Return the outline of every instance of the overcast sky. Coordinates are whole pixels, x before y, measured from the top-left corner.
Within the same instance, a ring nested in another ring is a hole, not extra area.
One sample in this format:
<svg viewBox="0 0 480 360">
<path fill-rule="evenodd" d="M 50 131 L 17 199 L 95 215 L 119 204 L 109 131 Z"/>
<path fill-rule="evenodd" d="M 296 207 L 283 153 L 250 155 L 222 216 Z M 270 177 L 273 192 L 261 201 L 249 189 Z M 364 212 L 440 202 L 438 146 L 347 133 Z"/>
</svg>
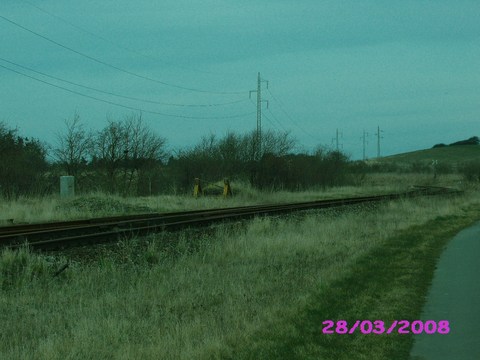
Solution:
<svg viewBox="0 0 480 360">
<path fill-rule="evenodd" d="M 377 149 L 376 130 L 379 125 L 382 131 L 382 156 L 430 147 L 436 143 L 447 143 L 477 135 L 480 116 L 480 1 L 454 0 L 355 1 L 291 0 L 162 0 L 113 1 L 1 0 L 0 5 L 0 120 L 27 136 L 35 136 L 52 144 L 65 119 L 77 112 L 88 128 L 99 129 L 106 125 L 107 119 L 118 120 L 141 110 L 143 118 L 150 127 L 167 139 L 171 149 L 192 145 L 203 135 L 214 133 L 222 137 L 227 131 L 244 132 L 256 129 L 256 97 L 249 98 L 249 90 L 256 89 L 258 71 L 270 87 L 263 83 L 262 98 L 269 101 L 269 107 L 263 106 L 263 129 L 289 130 L 304 151 L 319 145 L 335 146 L 333 140 L 338 129 L 343 150 L 354 158 L 362 158 L 362 131 L 368 132 L 367 157 L 375 157 Z"/>
</svg>

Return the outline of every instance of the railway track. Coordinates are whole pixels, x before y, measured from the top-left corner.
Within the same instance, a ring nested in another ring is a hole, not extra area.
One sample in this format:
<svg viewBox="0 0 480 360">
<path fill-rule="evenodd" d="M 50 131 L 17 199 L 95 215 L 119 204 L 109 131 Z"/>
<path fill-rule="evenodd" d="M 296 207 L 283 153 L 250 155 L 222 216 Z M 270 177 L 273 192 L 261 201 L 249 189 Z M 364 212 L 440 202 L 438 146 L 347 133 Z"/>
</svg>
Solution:
<svg viewBox="0 0 480 360">
<path fill-rule="evenodd" d="M 165 213 L 152 213 L 136 215 L 108 217 L 80 220 L 0 227 L 0 246 L 15 248 L 27 243 L 30 247 L 38 249 L 59 248 L 78 245 L 91 244 L 114 240 L 123 237 L 139 236 L 155 232 L 208 225 L 216 222 L 236 219 L 249 218 L 260 215 L 279 214 L 302 210 L 347 206 L 364 203 L 386 201 L 410 197 L 455 194 L 460 192 L 454 189 L 437 187 L 416 186 L 411 191 L 400 193 L 371 196 L 301 202 L 294 203 L 258 205 L 226 208 Z"/>
</svg>

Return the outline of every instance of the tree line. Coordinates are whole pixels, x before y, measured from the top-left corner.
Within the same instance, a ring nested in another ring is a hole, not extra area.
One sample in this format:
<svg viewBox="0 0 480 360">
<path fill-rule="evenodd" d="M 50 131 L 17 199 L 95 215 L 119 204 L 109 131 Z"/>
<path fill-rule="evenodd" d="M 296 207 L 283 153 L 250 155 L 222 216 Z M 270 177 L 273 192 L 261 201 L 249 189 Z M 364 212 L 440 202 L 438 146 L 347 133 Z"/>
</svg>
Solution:
<svg viewBox="0 0 480 360">
<path fill-rule="evenodd" d="M 58 191 L 58 178 L 62 175 L 75 175 L 77 192 L 90 192 L 97 191 L 125 195 L 145 195 L 165 193 L 191 192 L 194 179 L 199 178 L 214 182 L 226 178 L 248 182 L 254 187 L 262 189 L 283 189 L 294 190 L 341 185 L 351 181 L 351 164 L 343 153 L 319 148 L 311 153 L 295 152 L 297 143 L 287 132 L 265 131 L 262 136 L 262 145 L 258 144 L 255 130 L 245 134 L 230 132 L 221 137 L 213 134 L 202 137 L 197 144 L 168 153 L 166 139 L 152 131 L 143 121 L 141 115 L 130 115 L 120 120 L 107 120 L 105 127 L 97 132 L 85 128 L 78 113 L 71 118 L 65 121 L 65 127 L 57 134 L 55 146 L 51 146 L 38 140 L 20 136 L 17 129 L 9 129 L 5 123 L 0 123 L 0 195 L 7 197 L 54 193 Z"/>
<path fill-rule="evenodd" d="M 46 158 L 47 151 L 45 146 L 39 141 L 35 139 L 19 136 L 17 129 L 10 129 L 4 124 L 0 122 L 0 195 L 7 197 L 13 197 L 19 194 L 36 194 L 43 191 L 42 186 L 45 182 L 45 174 L 48 169 Z"/>
<path fill-rule="evenodd" d="M 105 126 L 99 131 L 85 129 L 78 113 L 66 121 L 63 128 L 56 136 L 56 141 L 53 147 L 36 139 L 21 136 L 17 129 L 12 129 L 0 121 L 0 196 L 10 198 L 22 195 L 37 195 L 58 193 L 60 175 L 74 175 L 76 191 L 82 193 L 97 191 L 123 195 L 151 195 L 165 193 L 191 193 L 195 177 L 214 183 L 228 177 L 231 181 L 240 180 L 260 189 L 276 190 L 274 189 L 300 190 L 360 183 L 367 173 L 378 172 L 432 172 L 432 167 L 421 163 L 412 163 L 409 169 L 394 163 L 368 164 L 361 161 L 350 161 L 344 153 L 319 147 L 313 152 L 296 151 L 298 144 L 288 132 L 265 131 L 262 136 L 262 143 L 258 144 L 257 133 L 253 131 L 243 134 L 229 132 L 221 136 L 213 134 L 202 137 L 197 144 L 174 151 L 167 151 L 167 140 L 153 131 L 143 122 L 141 115 L 132 114 L 120 120 L 108 119 Z M 459 166 L 455 171 L 460 171 L 468 181 L 480 181 L 480 163 L 474 162 Z M 438 174 L 450 173 L 455 170 L 447 164 L 438 164 L 435 169 Z M 473 137 L 465 141 L 455 143 L 450 145 L 466 144 L 478 145 L 478 137 Z"/>
</svg>

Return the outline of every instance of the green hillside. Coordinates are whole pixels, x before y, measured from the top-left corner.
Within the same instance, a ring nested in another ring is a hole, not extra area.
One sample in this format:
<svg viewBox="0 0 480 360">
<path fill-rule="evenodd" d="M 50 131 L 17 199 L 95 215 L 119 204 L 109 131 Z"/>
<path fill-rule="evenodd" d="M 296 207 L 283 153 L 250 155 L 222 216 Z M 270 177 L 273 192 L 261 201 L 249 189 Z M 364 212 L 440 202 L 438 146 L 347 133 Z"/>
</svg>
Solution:
<svg viewBox="0 0 480 360">
<path fill-rule="evenodd" d="M 415 163 L 426 164 L 431 164 L 433 160 L 437 160 L 438 164 L 443 164 L 452 166 L 456 166 L 463 163 L 473 161 L 480 161 L 480 145 L 459 145 L 455 146 L 448 146 L 415 151 L 385 157 L 378 159 L 373 159 L 368 162 L 373 163 L 393 163 L 399 165 L 409 165 Z"/>
</svg>

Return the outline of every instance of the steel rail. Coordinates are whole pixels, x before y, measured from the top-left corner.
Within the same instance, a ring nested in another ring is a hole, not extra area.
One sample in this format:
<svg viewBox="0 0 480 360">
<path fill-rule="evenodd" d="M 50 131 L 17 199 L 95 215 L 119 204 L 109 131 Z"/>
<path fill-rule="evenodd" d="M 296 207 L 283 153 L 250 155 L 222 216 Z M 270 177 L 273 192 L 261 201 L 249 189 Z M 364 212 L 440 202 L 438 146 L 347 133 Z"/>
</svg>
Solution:
<svg viewBox="0 0 480 360">
<path fill-rule="evenodd" d="M 285 204 L 280 203 L 278 204 L 274 204 L 254 205 L 237 207 L 223 208 L 216 208 L 178 212 L 174 212 L 156 213 L 156 212 L 132 215 L 116 216 L 67 221 L 26 224 L 22 224 L 7 226 L 0 226 L 0 236 L 12 234 L 20 234 L 24 235 L 28 233 L 37 232 L 52 229 L 56 230 L 61 229 L 81 227 L 91 225 L 101 225 L 120 222 L 124 221 L 143 220 L 151 218 L 156 219 L 161 217 L 166 218 L 169 216 L 182 216 L 214 212 L 216 211 L 223 212 L 229 210 L 239 210 L 276 206 L 286 205 L 290 205 L 289 203 Z M 329 199 L 314 201 L 316 203 L 320 202 L 339 201 L 348 200 L 349 198 L 344 199 Z M 355 197 L 354 200 L 367 199 L 373 198 L 372 196 L 366 196 L 362 197 Z M 422 190 L 417 191 L 425 190 L 426 186 L 415 186 Z M 306 204 L 311 204 L 312 201 L 302 202 Z M 384 195 L 376 195 L 380 196 Z M 294 203 L 298 204 L 302 203 Z"/>
<path fill-rule="evenodd" d="M 418 187 L 418 189 L 403 193 L 388 194 L 348 198 L 311 201 L 293 203 L 257 205 L 227 208 L 219 208 L 181 212 L 161 213 L 154 213 L 126 216 L 121 216 L 41 224 L 21 225 L 6 227 L 0 230 L 0 246 L 18 247 L 26 242 L 33 248 L 61 247 L 93 242 L 107 241 L 120 236 L 142 235 L 158 231 L 177 229 L 190 226 L 200 226 L 227 220 L 253 217 L 258 215 L 279 214 L 293 211 L 345 206 L 369 202 L 376 202 L 416 196 L 430 196 L 446 194 L 456 194 L 459 190 L 435 187 Z"/>
</svg>

